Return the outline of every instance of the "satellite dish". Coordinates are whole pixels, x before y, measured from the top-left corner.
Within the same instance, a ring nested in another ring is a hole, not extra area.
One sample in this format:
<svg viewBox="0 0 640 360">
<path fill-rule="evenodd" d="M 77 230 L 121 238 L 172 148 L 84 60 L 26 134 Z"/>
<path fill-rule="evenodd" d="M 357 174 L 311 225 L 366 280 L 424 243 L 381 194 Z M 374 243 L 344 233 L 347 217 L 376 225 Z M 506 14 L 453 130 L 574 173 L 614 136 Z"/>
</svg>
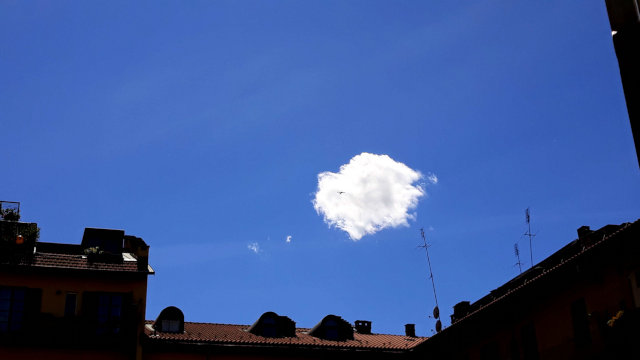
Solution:
<svg viewBox="0 0 640 360">
<path fill-rule="evenodd" d="M 440 320 L 437 320 L 436 325 L 436 331 L 439 333 L 442 329 L 442 324 Z"/>
<path fill-rule="evenodd" d="M 433 315 L 435 319 L 439 319 L 440 315 L 438 306 L 435 306 L 433 310 Z"/>
</svg>

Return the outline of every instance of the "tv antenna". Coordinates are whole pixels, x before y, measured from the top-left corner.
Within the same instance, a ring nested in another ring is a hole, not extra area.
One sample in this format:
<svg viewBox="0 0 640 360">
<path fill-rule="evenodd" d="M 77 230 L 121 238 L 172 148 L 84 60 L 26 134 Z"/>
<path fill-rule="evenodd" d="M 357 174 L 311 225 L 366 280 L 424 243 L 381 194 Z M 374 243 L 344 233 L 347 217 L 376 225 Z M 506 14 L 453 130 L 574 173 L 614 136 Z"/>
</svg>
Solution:
<svg viewBox="0 0 640 360">
<path fill-rule="evenodd" d="M 518 245 L 516 242 L 514 245 L 514 251 L 517 259 L 517 263 L 513 266 L 517 265 L 519 267 L 520 275 L 522 272 L 522 264 L 520 260 L 520 254 L 519 250 Z"/>
<path fill-rule="evenodd" d="M 435 301 L 436 305 L 433 311 L 433 316 L 436 320 L 436 331 L 439 332 L 442 330 L 442 324 L 440 320 L 440 315 L 437 297 L 435 284 L 430 259 L 428 252 L 428 248 L 429 246 L 426 241 L 425 233 L 423 228 L 420 228 L 421 236 L 423 240 L 423 245 L 417 246 L 425 249 L 425 250 L 429 268 L 429 278 L 431 279 L 434 296 Z"/>
<path fill-rule="evenodd" d="M 530 218 L 530 211 L 529 207 L 528 207 L 525 212 L 526 218 L 526 222 L 528 226 L 528 230 L 526 231 L 524 235 L 529 237 L 530 251 L 531 268 L 532 267 L 533 267 L 532 245 L 532 238 L 536 235 L 531 233 Z"/>
</svg>

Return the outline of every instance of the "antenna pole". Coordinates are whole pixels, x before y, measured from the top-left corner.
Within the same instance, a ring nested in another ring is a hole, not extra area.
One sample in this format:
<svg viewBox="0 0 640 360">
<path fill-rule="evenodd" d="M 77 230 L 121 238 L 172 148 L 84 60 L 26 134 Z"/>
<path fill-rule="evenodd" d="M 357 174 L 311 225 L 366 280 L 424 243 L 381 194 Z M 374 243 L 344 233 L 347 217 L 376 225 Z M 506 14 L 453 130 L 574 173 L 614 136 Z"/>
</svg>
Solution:
<svg viewBox="0 0 640 360">
<path fill-rule="evenodd" d="M 522 272 L 522 264 L 520 260 L 518 244 L 514 244 L 514 248 L 515 254 L 517 258 L 517 263 L 515 264 L 519 266 L 520 275 Z"/>
<path fill-rule="evenodd" d="M 428 262 L 430 277 L 432 284 L 434 295 L 436 306 L 437 307 L 438 307 L 438 303 L 435 284 L 434 282 L 434 278 L 431 265 L 430 258 L 428 252 L 428 246 L 423 228 L 421 228 L 421 236 L 423 240 L 423 245 L 422 245 L 418 247 L 422 247 L 425 249 L 426 255 Z"/>
<path fill-rule="evenodd" d="M 528 236 L 529 238 L 530 249 L 530 253 L 531 267 L 533 267 L 532 245 L 532 239 L 535 235 L 531 233 L 530 218 L 530 210 L 528 207 L 525 212 L 527 225 L 528 225 L 528 230 L 524 235 Z"/>
</svg>

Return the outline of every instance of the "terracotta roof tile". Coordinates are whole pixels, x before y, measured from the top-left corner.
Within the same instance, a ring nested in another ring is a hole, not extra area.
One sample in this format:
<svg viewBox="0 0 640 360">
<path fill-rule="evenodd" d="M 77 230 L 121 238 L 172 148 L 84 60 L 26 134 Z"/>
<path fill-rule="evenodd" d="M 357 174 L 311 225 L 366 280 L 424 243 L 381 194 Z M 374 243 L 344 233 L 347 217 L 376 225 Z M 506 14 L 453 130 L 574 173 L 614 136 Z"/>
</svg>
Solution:
<svg viewBox="0 0 640 360">
<path fill-rule="evenodd" d="M 120 263 L 94 262 L 89 262 L 86 256 L 74 254 L 46 253 L 37 253 L 29 260 L 24 259 L 15 264 L 16 266 L 23 267 L 48 268 L 99 271 L 124 272 L 138 272 L 137 261 L 124 261 Z"/>
<path fill-rule="evenodd" d="M 310 329 L 300 328 L 296 329 L 296 337 L 270 338 L 248 333 L 249 325 L 239 325 L 204 323 L 185 322 L 185 331 L 181 333 L 171 333 L 155 332 L 152 326 L 153 321 L 147 321 L 145 328 L 145 334 L 150 341 L 189 343 L 232 344 L 283 346 L 339 348 L 397 350 L 409 350 L 428 339 L 424 337 L 409 337 L 400 335 L 366 334 L 354 333 L 354 340 L 335 341 L 320 339 L 307 334 Z"/>
</svg>

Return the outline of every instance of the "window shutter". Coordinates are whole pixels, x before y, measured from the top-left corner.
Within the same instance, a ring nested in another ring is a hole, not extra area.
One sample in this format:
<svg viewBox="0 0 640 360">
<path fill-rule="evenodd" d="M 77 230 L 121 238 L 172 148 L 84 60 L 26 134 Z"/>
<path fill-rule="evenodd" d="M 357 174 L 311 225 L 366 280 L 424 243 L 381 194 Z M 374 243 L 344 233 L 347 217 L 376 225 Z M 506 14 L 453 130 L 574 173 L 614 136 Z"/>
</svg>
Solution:
<svg viewBox="0 0 640 360">
<path fill-rule="evenodd" d="M 96 327 L 97 323 L 98 293 L 94 292 L 84 292 L 82 295 L 82 311 L 81 316 L 86 327 L 93 331 Z"/>
<path fill-rule="evenodd" d="M 40 316 L 41 312 L 42 296 L 42 289 L 36 288 L 30 288 L 26 289 L 24 318 L 26 326 L 30 328 L 37 326 Z"/>
</svg>

